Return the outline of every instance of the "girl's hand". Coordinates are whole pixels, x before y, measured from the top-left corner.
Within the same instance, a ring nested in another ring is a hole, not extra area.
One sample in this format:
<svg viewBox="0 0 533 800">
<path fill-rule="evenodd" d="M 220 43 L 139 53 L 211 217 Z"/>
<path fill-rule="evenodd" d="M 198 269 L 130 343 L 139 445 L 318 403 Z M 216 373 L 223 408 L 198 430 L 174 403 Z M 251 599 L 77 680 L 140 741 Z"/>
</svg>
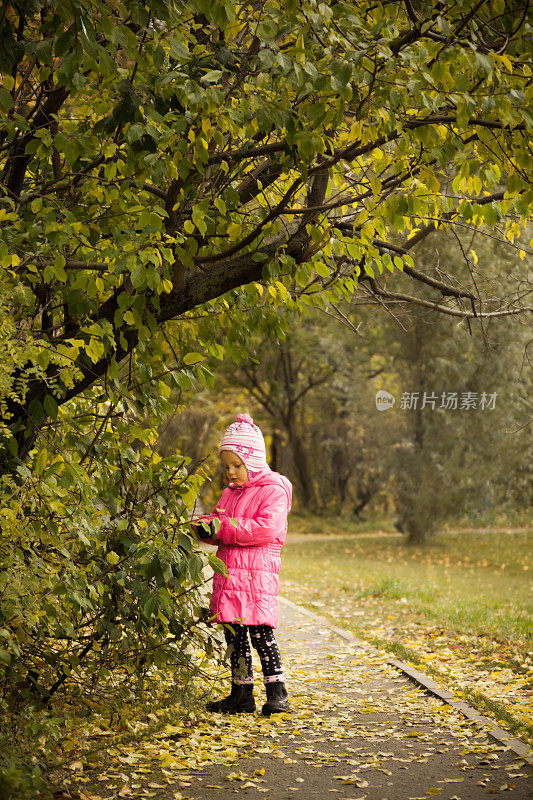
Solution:
<svg viewBox="0 0 533 800">
<path fill-rule="evenodd" d="M 215 529 L 215 524 L 213 520 L 201 520 L 200 522 L 193 524 L 193 528 L 197 536 L 200 540 L 210 544 L 217 545 L 217 539 Z"/>
</svg>

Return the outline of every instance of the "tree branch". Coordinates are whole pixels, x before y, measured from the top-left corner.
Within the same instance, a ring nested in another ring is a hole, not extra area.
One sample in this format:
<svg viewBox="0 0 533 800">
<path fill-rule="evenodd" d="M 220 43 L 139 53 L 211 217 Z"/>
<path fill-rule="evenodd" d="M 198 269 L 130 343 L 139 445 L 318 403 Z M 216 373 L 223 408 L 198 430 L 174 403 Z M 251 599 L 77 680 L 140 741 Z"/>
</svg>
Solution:
<svg viewBox="0 0 533 800">
<path fill-rule="evenodd" d="M 526 312 L 533 313 L 533 307 L 523 307 L 516 309 L 499 310 L 491 312 L 482 312 L 454 309 L 443 305 L 438 301 L 431 301 L 407 294 L 390 292 L 381 288 L 374 279 L 370 279 L 369 282 L 373 292 L 376 296 L 401 302 L 405 302 L 427 308 L 452 316 L 463 318 L 469 318 L 482 319 L 514 315 Z"/>
<path fill-rule="evenodd" d="M 275 142 L 256 147 L 248 147 L 244 146 L 236 150 L 212 154 L 207 161 L 208 165 L 218 164 L 224 161 L 234 162 L 248 159 L 279 152 L 290 152 L 289 146 L 284 142 Z"/>
<path fill-rule="evenodd" d="M 275 164 L 271 159 L 267 159 L 254 170 L 246 175 L 239 187 L 237 189 L 241 205 L 245 205 L 278 179 L 282 173 L 282 168 L 280 164 Z"/>
</svg>

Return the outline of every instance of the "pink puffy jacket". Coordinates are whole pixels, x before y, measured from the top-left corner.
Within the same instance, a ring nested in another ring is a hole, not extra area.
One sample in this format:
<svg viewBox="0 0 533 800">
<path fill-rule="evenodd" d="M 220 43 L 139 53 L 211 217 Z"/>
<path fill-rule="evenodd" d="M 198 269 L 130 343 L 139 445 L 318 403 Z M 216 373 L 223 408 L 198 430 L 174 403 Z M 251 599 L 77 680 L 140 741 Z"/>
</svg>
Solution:
<svg viewBox="0 0 533 800">
<path fill-rule="evenodd" d="M 217 507 L 208 519 L 218 517 L 221 523 L 217 536 L 218 544 L 217 556 L 226 564 L 228 575 L 214 574 L 210 611 L 221 622 L 251 625 L 265 624 L 275 628 L 278 623 L 278 607 L 279 575 L 281 563 L 281 549 L 287 533 L 287 517 L 292 501 L 292 486 L 287 478 L 269 469 L 257 475 L 240 488 L 230 484 L 223 492 Z"/>
</svg>

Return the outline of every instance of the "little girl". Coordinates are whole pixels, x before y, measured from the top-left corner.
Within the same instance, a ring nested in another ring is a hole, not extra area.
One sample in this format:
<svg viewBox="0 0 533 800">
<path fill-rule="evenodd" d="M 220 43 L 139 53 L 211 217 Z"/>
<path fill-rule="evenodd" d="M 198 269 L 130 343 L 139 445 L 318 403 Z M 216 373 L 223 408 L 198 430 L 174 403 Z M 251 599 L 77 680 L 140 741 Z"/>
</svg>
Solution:
<svg viewBox="0 0 533 800">
<path fill-rule="evenodd" d="M 249 637 L 260 658 L 268 700 L 262 707 L 263 716 L 290 710 L 279 650 L 273 631 L 278 622 L 278 599 L 281 550 L 287 531 L 287 516 L 291 507 L 292 487 L 287 478 L 269 469 L 263 435 L 248 414 L 240 414 L 224 434 L 219 450 L 219 456 L 229 481 L 213 513 L 201 518 L 210 530 L 207 535 L 198 524 L 194 527 L 201 539 L 218 546 L 217 555 L 227 566 L 227 575 L 214 574 L 210 610 L 220 623 L 225 623 L 225 637 L 229 648 L 232 673 L 232 688 L 228 697 L 207 704 L 207 710 L 222 713 L 253 712 L 255 708 L 251 651 Z M 221 526 L 216 530 L 215 518 Z"/>
</svg>

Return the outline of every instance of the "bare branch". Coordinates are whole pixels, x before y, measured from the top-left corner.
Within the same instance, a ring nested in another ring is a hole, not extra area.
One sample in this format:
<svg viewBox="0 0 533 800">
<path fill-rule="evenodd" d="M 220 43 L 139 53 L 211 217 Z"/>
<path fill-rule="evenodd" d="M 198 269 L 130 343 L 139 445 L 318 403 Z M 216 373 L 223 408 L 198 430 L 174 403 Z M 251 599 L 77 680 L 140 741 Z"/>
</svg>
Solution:
<svg viewBox="0 0 533 800">
<path fill-rule="evenodd" d="M 464 310 L 451 308 L 441 304 L 438 300 L 433 302 L 419 297 L 402 293 L 395 293 L 382 289 L 375 280 L 370 279 L 369 283 L 372 288 L 373 293 L 378 297 L 384 298 L 404 303 L 408 303 L 431 309 L 454 317 L 483 319 L 515 315 L 527 312 L 533 313 L 533 307 L 522 307 L 514 309 L 498 310 L 490 312 L 481 312 Z"/>
</svg>

